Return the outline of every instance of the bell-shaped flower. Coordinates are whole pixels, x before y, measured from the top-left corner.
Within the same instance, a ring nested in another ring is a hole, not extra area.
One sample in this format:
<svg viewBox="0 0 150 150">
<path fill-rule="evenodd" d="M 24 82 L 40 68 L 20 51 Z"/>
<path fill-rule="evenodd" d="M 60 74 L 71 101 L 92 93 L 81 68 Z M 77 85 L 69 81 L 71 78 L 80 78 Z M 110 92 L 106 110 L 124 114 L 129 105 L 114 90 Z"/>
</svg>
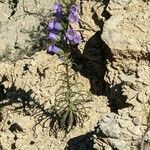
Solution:
<svg viewBox="0 0 150 150">
<path fill-rule="evenodd" d="M 55 3 L 53 7 L 53 11 L 54 13 L 58 13 L 62 12 L 63 8 L 62 4 L 60 3 Z"/>
<path fill-rule="evenodd" d="M 70 39 L 70 41 L 73 40 L 76 35 L 76 31 L 73 29 L 68 29 L 66 33 L 67 34 L 65 34 L 69 41 Z"/>
<path fill-rule="evenodd" d="M 60 35 L 58 35 L 57 31 L 53 30 L 51 30 L 48 36 L 49 39 L 53 41 L 60 41 L 61 39 Z"/>
<path fill-rule="evenodd" d="M 60 23 L 55 19 L 53 19 L 48 25 L 48 29 L 50 30 L 54 29 L 58 30 L 62 30 L 63 28 L 61 23 Z"/>
<path fill-rule="evenodd" d="M 65 38 L 67 42 L 67 44 L 71 44 L 69 43 L 74 44 L 80 44 L 82 41 L 81 35 L 77 33 L 74 29 L 68 29 L 65 35 L 66 38 Z"/>
<path fill-rule="evenodd" d="M 50 53 L 58 54 L 61 50 L 60 48 L 53 44 L 49 46 L 47 52 Z"/>
<path fill-rule="evenodd" d="M 79 11 L 79 7 L 75 5 L 72 5 L 70 8 L 70 12 L 74 14 L 77 14 Z"/>
<path fill-rule="evenodd" d="M 69 15 L 69 22 L 72 23 L 78 23 L 79 19 L 77 14 L 71 13 Z"/>
<path fill-rule="evenodd" d="M 77 34 L 76 35 L 73 40 L 74 43 L 76 44 L 80 44 L 82 41 L 81 35 Z"/>
</svg>

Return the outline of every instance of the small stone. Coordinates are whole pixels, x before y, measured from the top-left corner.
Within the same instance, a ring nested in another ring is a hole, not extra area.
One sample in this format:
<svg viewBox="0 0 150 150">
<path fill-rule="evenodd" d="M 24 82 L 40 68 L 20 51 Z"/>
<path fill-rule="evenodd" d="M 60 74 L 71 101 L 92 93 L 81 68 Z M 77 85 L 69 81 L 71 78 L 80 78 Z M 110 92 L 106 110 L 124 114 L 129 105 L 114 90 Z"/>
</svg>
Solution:
<svg viewBox="0 0 150 150">
<path fill-rule="evenodd" d="M 136 139 L 141 137 L 142 136 L 142 132 L 139 127 L 131 126 L 133 127 L 129 127 L 128 129 L 131 133 L 133 137 L 133 139 Z"/>
<path fill-rule="evenodd" d="M 137 117 L 135 118 L 133 118 L 133 122 L 136 126 L 137 125 L 141 124 L 141 120 Z"/>
<path fill-rule="evenodd" d="M 106 150 L 112 150 L 112 149 L 109 145 L 105 145 L 104 148 Z"/>
<path fill-rule="evenodd" d="M 131 126 L 132 122 L 130 121 L 121 119 L 121 120 L 118 121 L 119 125 L 123 128 L 127 128 L 127 127 Z"/>
<path fill-rule="evenodd" d="M 129 111 L 129 116 L 133 118 L 137 117 L 137 112 L 133 111 L 131 111 L 130 113 Z"/>
</svg>

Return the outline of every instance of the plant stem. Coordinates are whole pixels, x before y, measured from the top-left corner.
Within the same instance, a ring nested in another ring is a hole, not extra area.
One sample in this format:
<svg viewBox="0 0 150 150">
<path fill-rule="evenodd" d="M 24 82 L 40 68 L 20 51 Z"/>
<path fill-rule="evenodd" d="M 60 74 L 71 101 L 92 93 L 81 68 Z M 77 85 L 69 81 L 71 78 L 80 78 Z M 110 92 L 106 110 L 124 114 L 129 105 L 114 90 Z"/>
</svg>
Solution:
<svg viewBox="0 0 150 150">
<path fill-rule="evenodd" d="M 66 76 L 67 90 L 67 99 L 69 103 L 71 103 L 70 98 L 71 94 L 70 96 L 71 91 L 70 86 L 69 73 L 69 57 L 68 59 L 69 55 L 70 54 L 66 54 L 66 59 L 65 66 Z"/>
</svg>

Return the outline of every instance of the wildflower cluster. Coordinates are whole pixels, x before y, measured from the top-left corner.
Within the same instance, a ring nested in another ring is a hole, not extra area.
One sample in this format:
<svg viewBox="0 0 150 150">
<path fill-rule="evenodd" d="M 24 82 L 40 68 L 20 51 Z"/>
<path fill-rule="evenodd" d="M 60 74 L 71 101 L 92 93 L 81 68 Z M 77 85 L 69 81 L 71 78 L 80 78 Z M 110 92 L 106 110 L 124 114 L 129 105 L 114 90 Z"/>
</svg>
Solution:
<svg viewBox="0 0 150 150">
<path fill-rule="evenodd" d="M 48 37 L 50 41 L 50 44 L 48 48 L 48 53 L 53 54 L 68 53 L 70 50 L 72 46 L 77 45 L 82 41 L 81 35 L 75 30 L 72 28 L 72 24 L 77 24 L 79 21 L 79 13 L 78 15 L 79 10 L 78 6 L 74 5 L 74 4 L 70 6 L 68 10 L 65 11 L 65 9 L 61 3 L 55 3 L 53 7 L 53 13 L 54 17 L 48 25 L 48 30 L 49 32 Z"/>
<path fill-rule="evenodd" d="M 65 6 L 60 3 L 56 3 L 53 7 L 53 18 L 49 24 L 48 25 L 48 30 L 49 32 L 48 37 L 50 41 L 50 44 L 48 48 L 48 53 L 53 54 L 57 54 L 63 60 L 59 67 L 63 67 L 64 69 L 58 72 L 60 78 L 56 81 L 56 85 L 59 81 L 59 86 L 55 93 L 55 98 L 53 107 L 51 108 L 52 114 L 56 114 L 52 117 L 48 117 L 50 118 L 51 129 L 56 132 L 56 131 L 60 129 L 65 129 L 66 133 L 70 131 L 72 128 L 78 124 L 81 126 L 83 125 L 84 118 L 87 118 L 86 110 L 84 106 L 86 102 L 91 100 L 90 93 L 86 91 L 82 90 L 82 83 L 76 81 L 75 77 L 76 73 L 72 70 L 72 65 L 74 64 L 72 55 L 76 52 L 78 44 L 80 44 L 82 41 L 81 35 L 72 27 L 73 25 L 78 23 L 79 21 L 79 9 L 77 5 L 75 5 L 73 0 L 67 0 L 68 3 L 65 3 L 65 0 L 61 0 L 64 2 Z"/>
</svg>

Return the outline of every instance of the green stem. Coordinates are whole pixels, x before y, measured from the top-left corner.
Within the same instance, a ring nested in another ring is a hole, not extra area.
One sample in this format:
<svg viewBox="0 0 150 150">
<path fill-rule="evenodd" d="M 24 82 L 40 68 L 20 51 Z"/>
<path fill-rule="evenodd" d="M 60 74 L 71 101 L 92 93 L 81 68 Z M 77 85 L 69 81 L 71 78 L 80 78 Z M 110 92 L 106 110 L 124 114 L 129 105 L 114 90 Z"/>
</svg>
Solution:
<svg viewBox="0 0 150 150">
<path fill-rule="evenodd" d="M 67 99 L 70 105 L 71 102 L 70 99 L 71 94 L 71 90 L 69 76 L 69 57 L 68 59 L 69 55 L 70 54 L 66 54 L 66 59 L 65 66 L 66 76 L 67 90 Z"/>
</svg>

